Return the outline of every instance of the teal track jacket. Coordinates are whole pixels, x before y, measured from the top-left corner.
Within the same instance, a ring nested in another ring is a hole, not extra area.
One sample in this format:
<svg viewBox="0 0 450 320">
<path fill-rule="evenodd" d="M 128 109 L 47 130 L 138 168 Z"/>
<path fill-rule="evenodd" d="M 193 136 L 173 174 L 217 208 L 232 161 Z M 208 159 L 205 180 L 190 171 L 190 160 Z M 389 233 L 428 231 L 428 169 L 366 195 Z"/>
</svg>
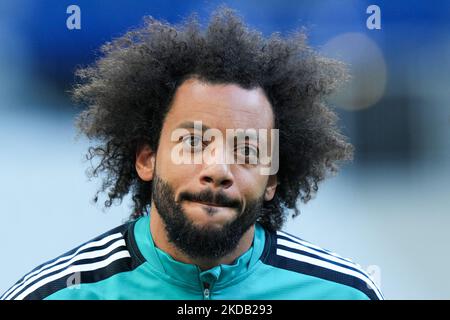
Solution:
<svg viewBox="0 0 450 320">
<path fill-rule="evenodd" d="M 287 233 L 283 232 L 268 232 L 257 222 L 252 246 L 231 265 L 219 265 L 203 272 L 195 265 L 178 262 L 154 245 L 150 231 L 150 216 L 144 216 L 135 221 L 129 222 L 110 231 L 38 267 L 26 275 L 0 297 L 5 300 L 24 299 L 157 299 L 161 300 L 228 299 L 238 300 L 305 299 L 313 300 L 320 299 L 383 299 L 382 293 L 361 267 L 351 261 Z"/>
</svg>

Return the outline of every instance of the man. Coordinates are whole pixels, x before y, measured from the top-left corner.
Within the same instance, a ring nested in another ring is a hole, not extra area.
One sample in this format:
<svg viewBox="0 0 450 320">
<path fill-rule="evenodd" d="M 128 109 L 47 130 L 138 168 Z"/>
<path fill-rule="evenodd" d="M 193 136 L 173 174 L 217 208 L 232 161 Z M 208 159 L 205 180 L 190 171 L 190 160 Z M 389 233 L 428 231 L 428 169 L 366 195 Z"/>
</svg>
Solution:
<svg viewBox="0 0 450 320">
<path fill-rule="evenodd" d="M 132 31 L 103 47 L 104 55 L 94 66 L 78 71 L 82 81 L 74 88 L 74 96 L 89 107 L 76 119 L 81 132 L 100 143 L 89 150 L 89 160 L 98 157 L 100 161 L 91 174 L 106 173 L 101 191 L 108 191 L 107 207 L 131 192 L 135 206 L 130 221 L 33 270 L 2 295 L 4 299 L 382 299 L 382 293 L 359 266 L 348 260 L 280 230 L 289 209 L 298 215 L 297 200 L 307 202 L 318 189 L 318 184 L 328 172 L 336 172 L 338 161 L 351 158 L 352 148 L 335 126 L 336 116 L 322 101 L 347 76 L 341 63 L 321 57 L 306 45 L 304 36 L 300 34 L 284 39 L 275 34 L 269 38 L 247 28 L 234 12 L 221 7 L 213 16 L 206 30 L 202 30 L 194 17 L 176 27 L 149 18 L 144 28 Z"/>
</svg>

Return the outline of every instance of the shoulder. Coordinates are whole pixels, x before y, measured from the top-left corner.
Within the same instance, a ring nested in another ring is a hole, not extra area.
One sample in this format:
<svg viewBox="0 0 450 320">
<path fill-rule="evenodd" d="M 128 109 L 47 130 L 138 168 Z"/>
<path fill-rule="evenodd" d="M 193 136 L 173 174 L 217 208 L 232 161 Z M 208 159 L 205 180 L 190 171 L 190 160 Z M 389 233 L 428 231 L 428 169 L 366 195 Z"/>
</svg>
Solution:
<svg viewBox="0 0 450 320">
<path fill-rule="evenodd" d="M 352 288 L 357 290 L 359 296 L 375 300 L 385 299 L 380 290 L 363 268 L 349 259 L 311 243 L 291 234 L 281 231 L 267 233 L 266 245 L 265 252 L 262 258 L 262 262 L 277 268 L 283 269 L 329 281 L 336 284 L 336 288 Z"/>
<path fill-rule="evenodd" d="M 104 233 L 64 254 L 37 267 L 27 274 L 3 294 L 0 298 L 2 300 L 43 299 L 60 290 L 82 283 L 90 283 L 100 281 L 118 273 L 131 270 L 139 263 L 134 259 L 130 253 L 130 241 L 133 241 L 129 234 L 135 222 L 129 222 Z"/>
</svg>

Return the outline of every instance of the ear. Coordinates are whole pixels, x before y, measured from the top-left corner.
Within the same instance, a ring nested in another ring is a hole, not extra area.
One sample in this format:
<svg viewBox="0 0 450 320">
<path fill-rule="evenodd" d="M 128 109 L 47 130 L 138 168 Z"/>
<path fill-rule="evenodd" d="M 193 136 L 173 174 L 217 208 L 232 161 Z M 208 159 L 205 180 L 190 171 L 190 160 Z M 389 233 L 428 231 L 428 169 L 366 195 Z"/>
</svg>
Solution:
<svg viewBox="0 0 450 320">
<path fill-rule="evenodd" d="M 155 156 L 156 156 L 155 152 L 151 149 L 149 145 L 145 144 L 137 148 L 135 167 L 138 175 L 142 180 L 147 181 L 151 181 L 153 178 L 155 167 Z"/>
<path fill-rule="evenodd" d="M 277 177 L 278 176 L 274 175 L 269 176 L 269 177 L 265 191 L 264 197 L 265 201 L 269 201 L 272 200 L 275 194 L 276 188 L 278 184 L 277 181 Z"/>
</svg>

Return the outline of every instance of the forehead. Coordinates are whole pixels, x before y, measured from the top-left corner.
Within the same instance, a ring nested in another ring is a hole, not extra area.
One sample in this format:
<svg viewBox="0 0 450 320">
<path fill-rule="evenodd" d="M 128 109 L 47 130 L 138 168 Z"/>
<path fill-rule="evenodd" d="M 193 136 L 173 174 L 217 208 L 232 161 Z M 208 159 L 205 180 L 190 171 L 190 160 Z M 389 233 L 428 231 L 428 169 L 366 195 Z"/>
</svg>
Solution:
<svg viewBox="0 0 450 320">
<path fill-rule="evenodd" d="M 268 129 L 273 128 L 273 115 L 271 106 L 262 88 L 245 89 L 235 84 L 209 84 L 196 79 L 188 79 L 180 85 L 175 94 L 171 108 L 166 118 L 165 126 L 175 127 L 181 123 L 188 121 L 202 121 L 203 124 L 211 128 L 216 128 L 221 130 L 230 129 L 264 128 Z"/>
</svg>

